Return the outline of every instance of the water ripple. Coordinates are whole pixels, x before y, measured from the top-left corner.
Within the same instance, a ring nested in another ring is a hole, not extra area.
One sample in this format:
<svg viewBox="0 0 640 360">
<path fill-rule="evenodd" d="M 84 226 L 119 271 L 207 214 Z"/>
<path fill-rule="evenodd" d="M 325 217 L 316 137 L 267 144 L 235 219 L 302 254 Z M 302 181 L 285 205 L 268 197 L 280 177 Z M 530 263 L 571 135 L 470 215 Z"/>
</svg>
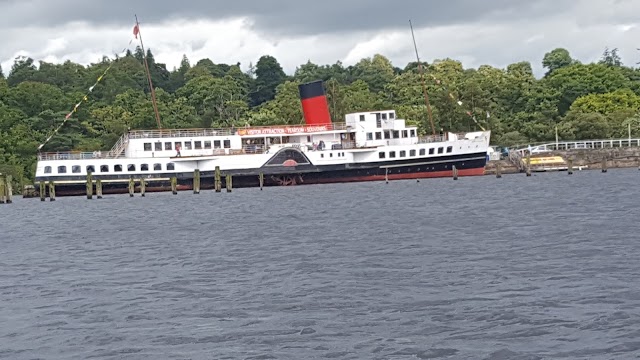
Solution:
<svg viewBox="0 0 640 360">
<path fill-rule="evenodd" d="M 236 190 L 231 194 L 151 194 L 146 197 L 110 196 L 98 201 L 63 197 L 52 203 L 18 199 L 10 206 L 0 206 L 0 321 L 0 359 L 395 359 L 626 359 L 640 356 L 640 254 L 638 242 L 638 171 L 613 169 L 606 174 L 591 172 L 538 174 L 530 178 L 514 174 L 499 180 L 491 177 L 392 182 Z"/>
</svg>

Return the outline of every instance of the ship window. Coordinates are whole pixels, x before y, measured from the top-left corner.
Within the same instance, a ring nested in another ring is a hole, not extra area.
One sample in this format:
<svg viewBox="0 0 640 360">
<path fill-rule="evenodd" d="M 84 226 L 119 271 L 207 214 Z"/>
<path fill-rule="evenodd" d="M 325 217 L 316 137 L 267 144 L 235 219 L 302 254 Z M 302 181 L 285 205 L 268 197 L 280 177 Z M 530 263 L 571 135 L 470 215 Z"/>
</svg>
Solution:
<svg viewBox="0 0 640 360">
<path fill-rule="evenodd" d="M 395 151 L 390 151 L 389 154 L 389 158 L 395 158 L 396 156 L 396 155 Z"/>
<path fill-rule="evenodd" d="M 229 148 L 231 147 L 230 140 L 224 140 L 223 143 L 224 148 Z"/>
<path fill-rule="evenodd" d="M 402 132 L 402 136 L 403 138 L 407 138 L 408 136 L 408 130 L 403 130 Z"/>
<path fill-rule="evenodd" d="M 416 150 L 410 150 L 410 157 L 412 157 L 416 156 Z"/>
<path fill-rule="evenodd" d="M 406 157 L 406 152 L 407 151 L 403 150 L 399 152 L 399 157 Z"/>
<path fill-rule="evenodd" d="M 122 165 L 115 165 L 114 167 L 114 171 L 117 172 L 122 172 Z"/>
<path fill-rule="evenodd" d="M 127 167 L 127 168 L 129 172 L 133 172 L 136 171 L 136 166 L 133 164 L 129 164 Z"/>
<path fill-rule="evenodd" d="M 195 141 L 194 144 L 194 148 L 198 150 L 198 149 L 202 149 L 202 142 L 200 141 Z"/>
<path fill-rule="evenodd" d="M 391 138 L 391 134 L 390 131 L 384 131 L 384 137 L 385 139 L 389 139 Z"/>
<path fill-rule="evenodd" d="M 446 150 L 447 153 L 451 153 L 452 151 L 452 146 L 448 146 Z"/>
<path fill-rule="evenodd" d="M 410 136 L 412 137 L 416 137 L 416 133 L 414 129 L 413 129 L 411 130 L 410 131 Z"/>
<path fill-rule="evenodd" d="M 426 149 L 420 149 L 419 151 L 419 155 L 422 156 L 424 156 L 426 153 Z"/>
<path fill-rule="evenodd" d="M 155 152 L 156 151 L 162 151 L 162 143 L 160 142 L 156 142 L 154 145 Z"/>
<path fill-rule="evenodd" d="M 168 163 L 167 166 L 167 170 L 175 170 L 175 164 L 173 163 Z"/>
<path fill-rule="evenodd" d="M 384 159 L 386 156 L 385 152 L 379 152 L 379 157 L 380 159 Z"/>
<path fill-rule="evenodd" d="M 144 143 L 144 151 L 152 151 L 152 144 L 150 143 Z"/>
<path fill-rule="evenodd" d="M 141 171 L 148 171 L 149 169 L 149 165 L 147 164 L 142 164 L 141 167 Z"/>
<path fill-rule="evenodd" d="M 109 166 L 107 165 L 101 165 L 100 168 L 100 172 L 109 172 Z"/>
<path fill-rule="evenodd" d="M 79 165 L 76 165 L 72 166 L 72 173 L 81 173 L 81 167 Z"/>
<path fill-rule="evenodd" d="M 380 132 L 376 132 L 375 135 L 376 140 L 381 140 L 382 138 L 382 133 Z"/>
<path fill-rule="evenodd" d="M 52 172 L 52 167 L 50 166 L 46 166 L 44 169 L 44 173 L 47 174 L 53 173 Z"/>
<path fill-rule="evenodd" d="M 443 147 L 439 147 L 438 150 L 438 154 L 442 154 L 444 152 L 444 148 Z"/>
<path fill-rule="evenodd" d="M 367 140 L 373 140 L 373 133 L 368 133 L 366 134 L 367 136 Z"/>
<path fill-rule="evenodd" d="M 365 116 L 366 115 L 362 114 L 360 116 L 359 114 L 359 119 L 361 122 L 365 121 Z"/>
<path fill-rule="evenodd" d="M 333 157 L 333 153 L 329 153 L 329 156 L 332 157 Z"/>
<path fill-rule="evenodd" d="M 211 149 L 211 141 L 205 141 L 204 144 L 204 148 L 207 149 Z"/>
<path fill-rule="evenodd" d="M 394 130 L 396 131 L 393 131 L 393 138 L 395 139 L 400 138 L 400 132 L 398 130 Z"/>
<path fill-rule="evenodd" d="M 175 142 L 174 147 L 175 150 L 179 150 L 177 149 L 182 148 L 182 143 L 180 142 Z"/>
<path fill-rule="evenodd" d="M 386 113 L 382 113 L 381 116 L 382 120 L 386 120 L 387 119 L 387 115 Z"/>
<path fill-rule="evenodd" d="M 165 142 L 164 150 L 172 150 L 172 143 L 170 142 Z"/>
<path fill-rule="evenodd" d="M 434 154 L 434 150 L 436 150 L 434 148 L 430 148 L 429 150 L 429 154 L 431 155 Z"/>
<path fill-rule="evenodd" d="M 379 117 L 377 117 L 376 122 L 376 126 L 377 128 L 381 128 L 382 126 L 381 121 Z"/>
<path fill-rule="evenodd" d="M 389 112 L 389 119 L 394 119 L 395 117 L 395 113 L 391 112 L 390 114 Z"/>
<path fill-rule="evenodd" d="M 220 140 L 214 140 L 214 149 L 218 149 L 222 147 L 221 146 Z"/>
<path fill-rule="evenodd" d="M 184 149 L 187 150 L 192 150 L 192 142 L 190 141 L 188 141 L 184 143 Z"/>
<path fill-rule="evenodd" d="M 154 171 L 161 171 L 162 169 L 162 168 L 161 164 L 157 163 L 155 165 L 154 163 L 153 169 L 154 167 Z"/>
<path fill-rule="evenodd" d="M 58 172 L 59 174 L 63 174 L 67 172 L 66 167 L 67 166 L 59 166 L 58 168 Z"/>
<path fill-rule="evenodd" d="M 321 154 L 321 158 L 324 158 L 324 154 Z"/>
</svg>

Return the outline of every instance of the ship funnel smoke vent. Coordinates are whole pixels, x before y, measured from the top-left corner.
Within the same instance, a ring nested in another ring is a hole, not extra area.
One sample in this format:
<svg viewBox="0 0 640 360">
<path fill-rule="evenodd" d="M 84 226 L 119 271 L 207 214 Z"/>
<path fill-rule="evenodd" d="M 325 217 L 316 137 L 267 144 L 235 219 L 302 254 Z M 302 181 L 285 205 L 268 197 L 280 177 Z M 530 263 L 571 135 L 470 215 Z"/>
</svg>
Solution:
<svg viewBox="0 0 640 360">
<path fill-rule="evenodd" d="M 299 91 L 306 125 L 326 125 L 331 123 L 331 119 L 322 80 L 299 85 Z"/>
</svg>

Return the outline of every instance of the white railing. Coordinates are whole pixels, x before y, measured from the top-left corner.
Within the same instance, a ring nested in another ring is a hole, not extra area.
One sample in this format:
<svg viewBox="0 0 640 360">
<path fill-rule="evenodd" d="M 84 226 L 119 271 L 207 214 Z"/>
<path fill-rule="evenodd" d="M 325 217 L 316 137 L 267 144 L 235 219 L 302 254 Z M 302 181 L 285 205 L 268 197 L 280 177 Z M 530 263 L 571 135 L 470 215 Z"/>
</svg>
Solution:
<svg viewBox="0 0 640 360">
<path fill-rule="evenodd" d="M 107 158 L 116 158 L 122 154 L 125 150 L 129 139 L 129 134 L 124 133 L 121 137 L 120 137 L 118 141 L 107 154 Z"/>
<path fill-rule="evenodd" d="M 104 158 L 100 151 L 94 152 L 59 152 L 41 153 L 37 155 L 38 160 L 76 160 L 91 159 Z"/>
<path fill-rule="evenodd" d="M 129 138 L 134 139 L 157 138 L 170 138 L 193 137 L 218 136 L 226 136 L 234 134 L 231 129 L 208 129 L 204 128 L 202 129 L 170 129 L 148 130 L 133 130 L 128 133 Z"/>
<path fill-rule="evenodd" d="M 530 149 L 532 153 L 541 152 L 561 150 L 590 149 L 612 148 L 633 147 L 640 147 L 640 138 L 626 138 L 624 139 L 609 139 L 587 140 L 564 141 L 548 143 L 539 143 L 527 145 L 516 146 L 514 150 L 524 154 Z"/>
<path fill-rule="evenodd" d="M 134 139 L 157 138 L 203 137 L 210 136 L 227 136 L 239 134 L 240 135 L 254 135 L 258 134 L 267 135 L 284 135 L 296 133 L 309 133 L 325 131 L 348 130 L 349 128 L 346 123 L 333 123 L 324 125 L 308 125 L 304 124 L 290 125 L 256 126 L 232 128 L 219 128 L 215 129 L 211 128 L 189 129 L 169 129 L 147 130 L 135 130 L 129 131 L 129 138 Z"/>
<path fill-rule="evenodd" d="M 429 136 L 419 137 L 418 142 L 420 144 L 442 142 L 446 141 L 446 136 L 442 135 L 431 135 Z"/>
</svg>

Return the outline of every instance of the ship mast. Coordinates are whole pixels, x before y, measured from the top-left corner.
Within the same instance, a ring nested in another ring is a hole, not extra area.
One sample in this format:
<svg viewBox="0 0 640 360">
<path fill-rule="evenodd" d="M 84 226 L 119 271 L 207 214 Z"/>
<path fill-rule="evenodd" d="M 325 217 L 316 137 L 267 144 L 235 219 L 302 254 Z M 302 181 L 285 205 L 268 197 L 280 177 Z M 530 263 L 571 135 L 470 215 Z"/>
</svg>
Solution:
<svg viewBox="0 0 640 360">
<path fill-rule="evenodd" d="M 136 14 L 135 16 L 136 24 L 136 30 L 134 33 L 135 35 L 140 37 L 140 43 L 142 51 L 143 56 L 143 60 L 149 84 L 152 101 L 153 107 L 158 128 L 160 129 L 162 128 L 158 109 L 156 100 L 155 91 L 152 82 L 151 76 L 143 43 L 141 34 L 138 19 Z"/>
<path fill-rule="evenodd" d="M 418 64 L 419 72 L 421 77 L 421 81 L 424 95 L 426 107 L 427 107 L 427 112 L 431 127 L 433 136 L 434 135 L 435 137 L 436 133 L 432 116 L 432 113 L 430 105 L 426 87 L 424 77 L 422 65 L 419 56 L 412 25 L 411 20 L 409 20 L 415 51 Z"/>
</svg>

